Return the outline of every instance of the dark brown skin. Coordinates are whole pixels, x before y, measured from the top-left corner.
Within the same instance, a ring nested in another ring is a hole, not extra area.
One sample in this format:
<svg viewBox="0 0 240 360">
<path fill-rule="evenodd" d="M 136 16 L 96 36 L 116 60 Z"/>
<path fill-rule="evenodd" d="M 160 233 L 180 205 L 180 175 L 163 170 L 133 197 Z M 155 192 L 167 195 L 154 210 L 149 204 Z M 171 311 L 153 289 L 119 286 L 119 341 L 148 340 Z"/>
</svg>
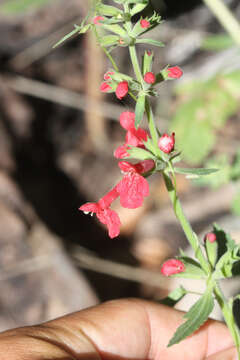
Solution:
<svg viewBox="0 0 240 360">
<path fill-rule="evenodd" d="M 72 359 L 91 360 L 201 360 L 234 360 L 238 358 L 227 328 L 221 322 L 209 321 L 194 334 L 177 345 L 167 348 L 166 345 L 176 329 L 183 321 L 181 312 L 159 305 L 145 301 L 133 299 L 127 299 L 108 302 L 37 326 L 17 329 L 0 334 L 0 360 L 68 360 Z"/>
</svg>

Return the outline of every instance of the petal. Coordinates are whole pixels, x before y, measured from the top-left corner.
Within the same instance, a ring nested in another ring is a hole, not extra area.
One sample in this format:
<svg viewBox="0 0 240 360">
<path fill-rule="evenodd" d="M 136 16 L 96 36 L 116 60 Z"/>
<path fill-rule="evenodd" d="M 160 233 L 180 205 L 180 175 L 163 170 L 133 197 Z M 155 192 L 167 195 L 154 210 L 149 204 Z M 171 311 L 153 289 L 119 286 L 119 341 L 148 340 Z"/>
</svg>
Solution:
<svg viewBox="0 0 240 360">
<path fill-rule="evenodd" d="M 120 231 L 120 226 L 121 224 L 120 219 L 117 213 L 113 210 L 109 208 L 107 208 L 96 214 L 99 220 L 99 221 L 106 225 L 108 229 L 108 233 L 111 238 L 117 237 L 119 235 Z"/>
<path fill-rule="evenodd" d="M 136 167 L 132 164 L 126 161 L 120 161 L 118 164 L 119 168 L 124 172 L 136 171 L 135 168 Z"/>
<path fill-rule="evenodd" d="M 140 175 L 136 172 L 130 172 L 126 174 L 125 174 L 123 178 L 119 183 L 117 186 L 117 191 L 119 192 L 120 196 L 120 202 L 123 207 L 126 208 L 132 209 L 140 207 L 143 203 L 144 197 L 149 195 L 149 187 L 148 183 L 145 178 Z"/>
<path fill-rule="evenodd" d="M 151 170 L 155 167 L 155 162 L 151 159 L 147 159 L 149 160 L 144 160 L 136 164 L 135 163 L 135 168 L 138 173 L 141 174 L 145 173 Z"/>
<path fill-rule="evenodd" d="M 105 196 L 100 199 L 98 203 L 101 208 L 101 209 L 105 209 L 109 208 L 113 201 L 119 197 L 119 194 L 117 190 L 116 186 L 108 192 Z"/>
<path fill-rule="evenodd" d="M 128 111 L 121 113 L 120 118 L 120 123 L 122 127 L 126 130 L 134 129 L 135 117 L 135 113 L 133 112 Z"/>
<path fill-rule="evenodd" d="M 123 146 L 119 146 L 114 152 L 114 157 L 118 158 L 119 159 L 126 158 L 124 157 L 129 157 L 129 155 L 126 150 L 127 150 L 128 147 L 125 145 L 121 145 Z"/>
<path fill-rule="evenodd" d="M 78 209 L 84 212 L 96 213 L 98 212 L 100 208 L 98 204 L 99 203 L 87 203 L 83 205 Z"/>
</svg>

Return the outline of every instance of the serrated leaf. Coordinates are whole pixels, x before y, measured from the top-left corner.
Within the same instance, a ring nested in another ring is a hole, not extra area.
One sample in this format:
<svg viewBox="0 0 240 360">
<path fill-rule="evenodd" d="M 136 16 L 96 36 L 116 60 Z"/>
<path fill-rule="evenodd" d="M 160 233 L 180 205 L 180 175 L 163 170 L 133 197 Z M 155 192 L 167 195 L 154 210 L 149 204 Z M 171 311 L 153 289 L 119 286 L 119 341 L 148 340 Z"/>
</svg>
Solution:
<svg viewBox="0 0 240 360">
<path fill-rule="evenodd" d="M 206 291 L 204 295 L 191 307 L 187 314 L 183 317 L 189 319 L 179 327 L 170 341 L 168 347 L 178 343 L 196 331 L 202 325 L 206 322 L 214 307 L 214 302 L 212 294 L 210 291 Z"/>
<path fill-rule="evenodd" d="M 133 16 L 140 12 L 144 10 L 144 9 L 147 5 L 148 4 L 148 0 L 146 0 L 142 3 L 136 4 L 130 11 L 131 16 Z"/>
<path fill-rule="evenodd" d="M 159 303 L 165 305 L 173 307 L 187 294 L 187 290 L 182 286 L 181 286 L 177 288 L 170 293 L 168 295 L 166 298 L 160 300 Z"/>
<path fill-rule="evenodd" d="M 165 46 L 164 43 L 159 41 L 148 38 L 139 38 L 141 39 L 136 39 L 136 43 L 148 44 L 151 45 L 159 47 L 163 47 Z"/>
<path fill-rule="evenodd" d="M 145 94 L 140 94 L 137 100 L 135 110 L 135 128 L 137 129 L 143 119 L 143 117 L 145 109 Z"/>
<path fill-rule="evenodd" d="M 181 174 L 187 174 L 201 176 L 208 175 L 214 173 L 218 171 L 218 169 L 214 169 L 200 168 L 182 168 L 174 167 L 175 172 Z"/>
</svg>

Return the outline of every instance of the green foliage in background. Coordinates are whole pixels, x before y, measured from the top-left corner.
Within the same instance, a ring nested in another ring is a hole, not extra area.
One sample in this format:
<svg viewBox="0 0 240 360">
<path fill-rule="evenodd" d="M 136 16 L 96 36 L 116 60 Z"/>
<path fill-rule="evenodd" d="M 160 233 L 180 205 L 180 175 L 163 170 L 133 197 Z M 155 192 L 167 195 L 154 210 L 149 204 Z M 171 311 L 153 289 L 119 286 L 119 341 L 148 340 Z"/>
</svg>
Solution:
<svg viewBox="0 0 240 360">
<path fill-rule="evenodd" d="M 0 6 L 0 12 L 11 15 L 11 14 L 16 15 L 14 14 L 24 13 L 25 11 L 38 9 L 40 7 L 54 0 L 7 0 L 2 4 Z"/>
<path fill-rule="evenodd" d="M 240 79 L 240 70 L 225 74 L 219 74 L 210 80 L 204 81 L 196 80 L 192 82 L 178 86 L 176 93 L 179 100 L 179 104 L 176 113 L 171 122 L 171 131 L 175 131 L 177 135 L 177 148 L 181 148 L 183 159 L 190 164 L 195 165 L 202 163 L 213 149 L 217 140 L 217 131 L 225 125 L 228 118 L 236 113 L 239 107 Z"/>
</svg>

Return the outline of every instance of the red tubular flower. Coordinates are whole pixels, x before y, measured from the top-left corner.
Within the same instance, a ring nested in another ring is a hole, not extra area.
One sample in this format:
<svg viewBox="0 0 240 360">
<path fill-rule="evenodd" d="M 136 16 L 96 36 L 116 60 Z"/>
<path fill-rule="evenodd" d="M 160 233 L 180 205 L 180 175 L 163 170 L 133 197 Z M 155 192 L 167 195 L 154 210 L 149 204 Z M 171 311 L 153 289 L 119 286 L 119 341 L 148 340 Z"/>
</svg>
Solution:
<svg viewBox="0 0 240 360">
<path fill-rule="evenodd" d="M 121 82 L 117 85 L 116 92 L 115 92 L 118 99 L 120 99 L 120 100 L 125 97 L 128 93 L 128 83 L 127 81 L 123 81 Z"/>
<path fill-rule="evenodd" d="M 149 195 L 149 186 L 146 179 L 139 174 L 146 172 L 146 169 L 151 169 L 155 166 L 154 161 L 150 160 L 150 163 L 147 159 L 144 161 L 134 165 L 129 163 L 125 161 L 119 162 L 120 169 L 124 172 L 124 176 L 122 180 L 118 183 L 116 187 L 118 192 L 120 196 L 120 201 L 121 205 L 125 208 L 133 209 L 137 208 L 141 206 L 145 197 Z M 146 161 L 148 162 L 145 164 Z"/>
<path fill-rule="evenodd" d="M 98 21 L 104 20 L 104 17 L 103 17 L 99 15 L 100 16 L 95 16 L 93 20 L 93 23 L 96 25 L 100 25 L 102 24 Z"/>
<path fill-rule="evenodd" d="M 102 92 L 107 92 L 112 90 L 111 86 L 106 82 L 102 82 L 100 86 L 101 93 Z"/>
<path fill-rule="evenodd" d="M 207 240 L 211 243 L 215 242 L 217 238 L 215 233 L 211 232 L 210 232 L 206 234 L 204 238 L 205 243 Z"/>
<path fill-rule="evenodd" d="M 177 66 L 173 67 L 171 67 L 167 69 L 168 73 L 168 77 L 171 78 L 179 78 L 183 75 L 183 71 Z"/>
<path fill-rule="evenodd" d="M 150 22 L 145 19 L 142 19 L 140 22 L 141 27 L 144 28 L 149 28 L 150 24 Z"/>
<path fill-rule="evenodd" d="M 158 147 L 159 145 L 160 150 L 167 154 L 174 150 L 175 142 L 175 133 L 171 133 L 173 134 L 170 136 L 167 134 L 163 134 L 160 138 L 158 142 Z"/>
<path fill-rule="evenodd" d="M 144 76 L 144 81 L 149 84 L 154 84 L 156 80 L 156 77 L 154 73 L 152 72 L 147 72 Z"/>
<path fill-rule="evenodd" d="M 164 276 L 168 276 L 180 273 L 185 271 L 185 267 L 182 261 L 175 259 L 170 259 L 163 263 L 161 270 L 161 272 Z"/>
<path fill-rule="evenodd" d="M 116 187 L 110 191 L 102 198 L 96 203 L 87 203 L 81 206 L 79 209 L 85 213 L 96 213 L 96 215 L 100 222 L 107 226 L 108 230 L 108 233 L 111 238 L 117 237 L 119 235 L 120 231 L 120 227 L 121 223 L 118 214 L 113 210 L 109 208 L 111 204 L 119 195 L 118 191 L 117 191 Z"/>
<path fill-rule="evenodd" d="M 128 156 L 127 149 L 129 149 L 129 145 L 131 145 L 137 147 L 145 148 L 144 143 L 147 139 L 149 135 L 148 134 L 145 130 L 141 128 L 135 129 L 135 113 L 127 111 L 123 112 L 120 116 L 120 123 L 123 128 L 127 131 L 124 145 L 117 148 L 114 153 L 114 156 L 121 159 Z"/>
</svg>

